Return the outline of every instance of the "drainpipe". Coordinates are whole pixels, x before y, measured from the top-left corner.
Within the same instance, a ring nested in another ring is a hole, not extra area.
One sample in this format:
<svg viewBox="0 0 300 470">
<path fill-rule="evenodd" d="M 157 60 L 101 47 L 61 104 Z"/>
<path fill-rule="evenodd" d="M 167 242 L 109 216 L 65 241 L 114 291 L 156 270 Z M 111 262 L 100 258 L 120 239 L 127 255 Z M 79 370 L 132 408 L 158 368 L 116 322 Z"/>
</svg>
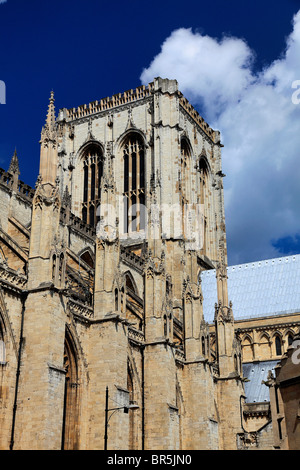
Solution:
<svg viewBox="0 0 300 470">
<path fill-rule="evenodd" d="M 10 450 L 13 450 L 14 442 L 15 423 L 16 419 L 17 402 L 18 394 L 19 378 L 20 374 L 21 358 L 23 342 L 23 333 L 24 321 L 25 307 L 25 303 L 27 296 L 28 292 L 24 292 L 22 298 L 21 297 L 22 305 L 21 319 L 20 336 L 19 343 L 18 356 L 16 376 L 15 393 L 13 409 L 12 424 L 11 435 L 10 446 Z"/>
</svg>

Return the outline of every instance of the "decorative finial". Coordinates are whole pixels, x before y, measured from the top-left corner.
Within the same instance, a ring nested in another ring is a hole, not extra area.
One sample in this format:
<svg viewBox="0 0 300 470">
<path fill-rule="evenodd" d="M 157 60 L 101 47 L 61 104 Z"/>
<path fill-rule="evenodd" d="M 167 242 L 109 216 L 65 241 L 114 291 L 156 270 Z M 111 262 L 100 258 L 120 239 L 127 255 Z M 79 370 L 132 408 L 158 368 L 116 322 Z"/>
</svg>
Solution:
<svg viewBox="0 0 300 470">
<path fill-rule="evenodd" d="M 20 174 L 19 168 L 19 164 L 18 159 L 16 148 L 15 149 L 14 154 L 13 154 L 8 171 L 9 173 L 16 174 Z"/>
<path fill-rule="evenodd" d="M 54 127 L 55 123 L 55 110 L 54 101 L 55 103 L 54 95 L 54 91 L 52 90 L 50 94 L 50 96 L 48 110 L 46 121 L 46 123 L 49 127 L 51 129 Z"/>
<path fill-rule="evenodd" d="M 47 115 L 45 124 L 42 129 L 41 136 L 41 141 L 40 143 L 44 142 L 47 146 L 49 141 L 52 141 L 55 145 L 56 143 L 57 138 L 56 131 L 56 122 L 54 101 L 54 94 L 53 89 L 50 94 L 50 96 Z"/>
<path fill-rule="evenodd" d="M 66 186 L 64 192 L 62 200 L 62 203 L 63 207 L 67 208 L 71 208 L 71 196 L 68 189 L 68 186 Z"/>
</svg>

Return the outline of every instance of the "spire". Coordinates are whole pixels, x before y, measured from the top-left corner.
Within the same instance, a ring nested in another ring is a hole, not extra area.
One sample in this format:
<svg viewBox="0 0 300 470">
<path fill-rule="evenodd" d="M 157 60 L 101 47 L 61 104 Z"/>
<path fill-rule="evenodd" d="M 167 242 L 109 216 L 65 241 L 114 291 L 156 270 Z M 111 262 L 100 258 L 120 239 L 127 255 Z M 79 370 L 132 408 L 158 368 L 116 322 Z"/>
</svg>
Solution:
<svg viewBox="0 0 300 470">
<path fill-rule="evenodd" d="M 46 122 L 51 129 L 54 125 L 55 127 L 55 111 L 54 100 L 55 102 L 54 95 L 54 91 L 52 90 L 50 94 L 49 104 L 48 108 L 48 112 L 46 120 Z"/>
<path fill-rule="evenodd" d="M 40 163 L 40 177 L 42 178 L 43 184 L 49 183 L 53 186 L 56 186 L 57 168 L 57 134 L 55 113 L 54 100 L 54 93 L 55 92 L 51 91 L 45 125 L 43 127 L 41 133 L 41 138 L 40 142 L 41 146 Z"/>
<path fill-rule="evenodd" d="M 46 117 L 46 121 L 44 126 L 42 129 L 42 141 L 47 141 L 51 140 L 52 141 L 56 141 L 56 127 L 55 108 L 54 103 L 55 99 L 54 98 L 54 94 L 53 89 L 50 94 L 50 96 L 47 115 Z"/>
<path fill-rule="evenodd" d="M 19 163 L 17 154 L 16 150 L 16 148 L 12 157 L 8 171 L 8 172 L 12 174 L 16 174 L 18 175 L 20 174 L 19 167 Z"/>
</svg>

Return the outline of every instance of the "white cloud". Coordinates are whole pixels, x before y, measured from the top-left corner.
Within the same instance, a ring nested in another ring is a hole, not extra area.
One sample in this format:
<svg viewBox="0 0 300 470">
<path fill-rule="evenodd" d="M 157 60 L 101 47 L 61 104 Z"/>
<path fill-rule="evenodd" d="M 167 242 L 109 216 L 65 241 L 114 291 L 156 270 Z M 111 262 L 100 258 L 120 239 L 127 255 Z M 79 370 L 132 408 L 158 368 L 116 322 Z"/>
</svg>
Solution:
<svg viewBox="0 0 300 470">
<path fill-rule="evenodd" d="M 180 89 L 213 128 L 221 130 L 222 140 L 225 146 L 223 150 L 223 171 L 228 176 L 224 179 L 226 220 L 229 251 L 229 260 L 230 264 L 279 256 L 272 244 L 272 240 L 300 233 L 300 105 L 292 101 L 293 92 L 299 101 L 300 93 L 291 85 L 300 78 L 300 10 L 293 20 L 293 29 L 287 40 L 285 53 L 262 70 L 254 72 L 255 54 L 242 39 L 225 37 L 219 40 L 182 28 L 173 32 L 164 42 L 159 53 L 148 67 L 142 71 L 141 80 L 145 85 L 158 75 L 164 78 L 176 78 Z"/>
<path fill-rule="evenodd" d="M 0 4 L 6 3 L 7 0 L 0 0 Z"/>
</svg>

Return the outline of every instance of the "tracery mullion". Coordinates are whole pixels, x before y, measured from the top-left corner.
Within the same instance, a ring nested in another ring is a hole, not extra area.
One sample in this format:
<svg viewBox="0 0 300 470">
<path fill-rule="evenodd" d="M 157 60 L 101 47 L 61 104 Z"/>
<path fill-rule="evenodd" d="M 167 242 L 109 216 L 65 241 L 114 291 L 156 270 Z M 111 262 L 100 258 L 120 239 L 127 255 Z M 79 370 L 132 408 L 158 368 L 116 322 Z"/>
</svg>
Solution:
<svg viewBox="0 0 300 470">
<path fill-rule="evenodd" d="M 87 223 L 90 224 L 91 224 L 90 217 L 90 212 L 91 194 L 91 154 L 89 149 L 87 159 L 88 157 L 88 198 L 87 217 Z"/>
<path fill-rule="evenodd" d="M 97 213 L 100 200 L 100 186 L 101 182 L 100 171 L 100 167 L 101 163 L 100 158 L 98 155 L 97 158 L 95 162 L 95 168 L 96 174 L 95 179 L 96 177 L 95 183 L 96 187 L 95 189 L 96 193 L 95 212 L 96 210 L 95 217 L 95 221 L 97 224 L 98 218 L 97 219 L 98 214 Z"/>
<path fill-rule="evenodd" d="M 132 144 L 130 139 L 129 138 L 128 146 L 129 166 L 129 172 L 128 183 L 129 187 L 128 196 L 128 209 L 127 207 L 128 213 L 128 233 L 131 226 L 132 218 L 131 212 L 132 202 L 131 204 L 132 188 Z"/>
<path fill-rule="evenodd" d="M 91 185 L 90 192 L 91 190 L 90 196 L 90 200 L 93 201 L 95 200 L 96 190 L 96 179 L 95 160 L 95 156 L 94 156 L 90 159 L 91 177 Z"/>
<path fill-rule="evenodd" d="M 140 193 L 141 189 L 140 184 L 140 157 L 140 153 L 141 149 L 138 141 L 136 144 L 136 174 L 137 188 L 136 209 L 137 231 L 140 231 L 141 226 L 140 219 Z"/>
<path fill-rule="evenodd" d="M 101 181 L 103 170 L 103 165 L 100 150 L 94 146 L 87 149 L 83 161 L 83 192 L 82 215 L 82 219 L 87 223 L 93 226 L 95 226 L 97 219 L 97 209 L 101 195 Z"/>
<path fill-rule="evenodd" d="M 98 158 L 96 167 L 97 167 L 96 171 L 97 177 L 96 182 L 97 180 L 97 196 L 98 200 L 100 200 L 101 194 L 101 186 L 102 170 L 102 166 L 103 164 L 101 159 L 99 158 Z"/>
<path fill-rule="evenodd" d="M 144 222 L 139 221 L 141 214 L 141 203 L 145 204 L 144 189 L 144 183 L 145 177 L 140 173 L 144 171 L 144 157 L 143 146 L 140 141 L 136 136 L 129 136 L 123 150 L 124 166 L 124 191 L 125 205 L 127 202 L 127 207 L 125 207 L 124 222 L 125 230 L 126 234 L 130 231 L 139 231 Z M 134 205 L 135 207 L 135 213 L 132 212 Z"/>
<path fill-rule="evenodd" d="M 202 249 L 204 254 L 206 253 L 207 239 L 207 223 L 208 209 L 207 178 L 207 172 L 205 168 L 201 166 L 200 171 L 200 202 L 202 206 L 203 214 L 203 244 Z"/>
</svg>

